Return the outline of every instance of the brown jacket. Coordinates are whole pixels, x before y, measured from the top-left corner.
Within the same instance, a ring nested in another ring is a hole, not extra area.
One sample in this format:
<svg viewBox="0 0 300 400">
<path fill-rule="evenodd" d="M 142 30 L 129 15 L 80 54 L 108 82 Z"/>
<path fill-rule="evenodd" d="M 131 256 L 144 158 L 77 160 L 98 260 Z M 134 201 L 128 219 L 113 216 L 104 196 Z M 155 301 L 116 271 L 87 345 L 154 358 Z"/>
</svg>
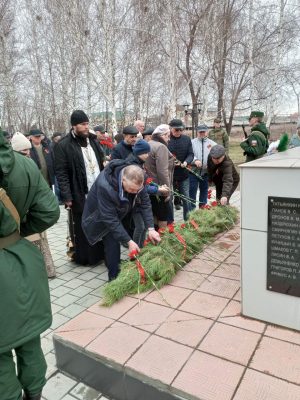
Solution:
<svg viewBox="0 0 300 400">
<path fill-rule="evenodd" d="M 159 142 L 151 140 L 149 143 L 151 149 L 149 156 L 145 162 L 145 166 L 147 173 L 149 177 L 153 178 L 154 182 L 160 185 L 166 185 L 170 188 L 172 186 L 174 167 L 174 159 L 167 146 Z"/>
<path fill-rule="evenodd" d="M 213 181 L 216 185 L 216 188 L 220 183 L 221 194 L 220 198 L 222 197 L 226 197 L 229 199 L 237 187 L 239 183 L 239 175 L 231 159 L 226 155 L 223 162 L 217 165 L 214 164 L 210 155 L 209 154 L 207 163 L 208 173 L 209 180 Z"/>
</svg>

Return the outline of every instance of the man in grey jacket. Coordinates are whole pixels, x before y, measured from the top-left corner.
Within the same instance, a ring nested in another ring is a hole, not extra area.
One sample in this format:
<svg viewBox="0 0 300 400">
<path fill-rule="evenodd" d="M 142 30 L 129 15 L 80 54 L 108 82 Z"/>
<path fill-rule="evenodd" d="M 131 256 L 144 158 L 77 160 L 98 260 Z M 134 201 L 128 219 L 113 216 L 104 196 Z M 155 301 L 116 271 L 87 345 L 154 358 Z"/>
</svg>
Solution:
<svg viewBox="0 0 300 400">
<path fill-rule="evenodd" d="M 194 200 L 194 203 L 190 205 L 192 209 L 196 207 L 196 199 L 198 187 L 200 191 L 199 196 L 199 208 L 207 203 L 208 189 L 208 183 L 207 162 L 208 156 L 211 149 L 217 143 L 208 138 L 208 129 L 207 125 L 203 124 L 197 127 L 197 138 L 193 139 L 192 142 L 194 157 L 193 163 L 194 167 L 194 174 L 190 173 L 190 184 L 189 197 Z"/>
</svg>

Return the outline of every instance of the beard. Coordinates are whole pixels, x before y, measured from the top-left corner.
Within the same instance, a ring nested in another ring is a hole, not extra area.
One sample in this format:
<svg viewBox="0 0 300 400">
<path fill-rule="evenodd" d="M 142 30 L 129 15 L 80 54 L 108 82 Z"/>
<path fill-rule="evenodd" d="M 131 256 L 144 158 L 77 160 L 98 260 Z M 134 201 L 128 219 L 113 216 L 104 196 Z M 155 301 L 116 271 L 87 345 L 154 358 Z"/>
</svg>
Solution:
<svg viewBox="0 0 300 400">
<path fill-rule="evenodd" d="M 89 129 L 82 131 L 77 130 L 75 126 L 74 128 L 74 131 L 75 135 L 79 137 L 86 138 L 89 136 Z"/>
</svg>

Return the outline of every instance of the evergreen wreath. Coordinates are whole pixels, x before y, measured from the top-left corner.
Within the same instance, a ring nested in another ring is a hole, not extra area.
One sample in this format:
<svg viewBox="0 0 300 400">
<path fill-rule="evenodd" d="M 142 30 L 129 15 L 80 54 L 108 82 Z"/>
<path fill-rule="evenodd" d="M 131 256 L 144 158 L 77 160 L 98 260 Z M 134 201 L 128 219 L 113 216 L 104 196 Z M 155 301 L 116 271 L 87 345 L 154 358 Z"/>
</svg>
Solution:
<svg viewBox="0 0 300 400">
<path fill-rule="evenodd" d="M 129 255 L 131 260 L 121 261 L 121 270 L 117 278 L 105 285 L 102 305 L 106 306 L 110 306 L 128 294 L 137 294 L 148 290 L 154 288 L 158 290 L 163 286 L 171 282 L 171 281 L 178 271 L 197 254 L 203 250 L 203 246 L 211 242 L 216 234 L 228 230 L 236 223 L 238 212 L 236 208 L 229 206 L 220 206 L 214 200 L 211 205 L 207 205 L 200 209 L 190 212 L 189 220 L 185 223 L 170 224 L 165 230 L 159 229 L 162 241 L 158 244 L 154 245 L 146 239 L 145 245 L 138 255 L 136 251 Z"/>
</svg>

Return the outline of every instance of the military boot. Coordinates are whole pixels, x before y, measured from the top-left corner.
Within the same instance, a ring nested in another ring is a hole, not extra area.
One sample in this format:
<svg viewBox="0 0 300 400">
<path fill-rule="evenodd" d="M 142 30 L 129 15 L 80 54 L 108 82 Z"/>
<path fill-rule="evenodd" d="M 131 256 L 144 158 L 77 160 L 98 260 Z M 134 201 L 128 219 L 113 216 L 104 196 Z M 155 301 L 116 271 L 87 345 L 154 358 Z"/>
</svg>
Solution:
<svg viewBox="0 0 300 400">
<path fill-rule="evenodd" d="M 42 393 L 32 396 L 25 393 L 23 395 L 23 400 L 41 400 Z"/>
</svg>

